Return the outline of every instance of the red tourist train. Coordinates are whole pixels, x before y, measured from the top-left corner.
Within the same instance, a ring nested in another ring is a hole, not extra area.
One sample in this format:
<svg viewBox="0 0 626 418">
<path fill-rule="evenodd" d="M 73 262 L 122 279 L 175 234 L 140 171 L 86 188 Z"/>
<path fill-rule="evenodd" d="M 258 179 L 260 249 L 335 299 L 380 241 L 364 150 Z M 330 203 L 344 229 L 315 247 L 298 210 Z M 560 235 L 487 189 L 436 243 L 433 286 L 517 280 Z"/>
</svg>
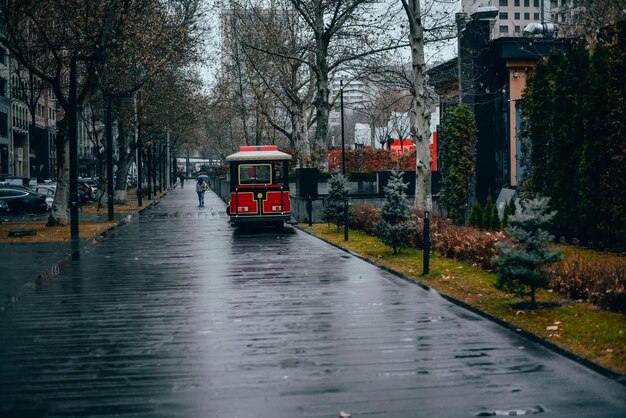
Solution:
<svg viewBox="0 0 626 418">
<path fill-rule="evenodd" d="M 230 177 L 230 198 L 227 210 L 232 225 L 237 225 L 249 223 L 258 223 L 273 224 L 282 228 L 284 222 L 291 222 L 291 206 L 289 193 L 288 172 L 288 165 L 292 156 L 278 150 L 277 146 L 269 145 L 261 146 L 241 146 L 239 152 L 227 156 L 225 160 L 229 163 Z"/>
</svg>

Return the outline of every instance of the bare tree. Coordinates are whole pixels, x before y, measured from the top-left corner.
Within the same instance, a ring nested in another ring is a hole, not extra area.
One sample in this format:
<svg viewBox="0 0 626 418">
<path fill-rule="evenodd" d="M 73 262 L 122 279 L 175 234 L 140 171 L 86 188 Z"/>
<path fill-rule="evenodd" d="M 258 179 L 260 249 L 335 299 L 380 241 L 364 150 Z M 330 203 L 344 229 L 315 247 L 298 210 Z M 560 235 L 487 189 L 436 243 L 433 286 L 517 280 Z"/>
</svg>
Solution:
<svg viewBox="0 0 626 418">
<path fill-rule="evenodd" d="M 577 36 L 586 38 L 591 43 L 595 42 L 596 37 L 602 28 L 620 21 L 626 19 L 626 0 L 579 0 L 576 2 L 562 5 L 560 10 L 563 16 L 568 17 L 564 20 L 556 19 L 555 20 L 559 27 L 559 34 L 567 36 Z"/>
<path fill-rule="evenodd" d="M 280 142 L 280 137 L 286 137 L 290 148 L 305 154 L 309 151 L 308 129 L 311 123 L 310 116 L 312 91 L 310 80 L 310 73 L 302 58 L 310 53 L 303 46 L 300 18 L 287 0 L 275 0 L 269 5 L 262 1 L 248 1 L 230 0 L 228 9 L 224 11 L 222 21 L 226 23 L 223 47 L 226 55 L 223 75 L 232 81 L 229 96 L 233 97 L 233 102 L 240 113 L 242 127 L 255 126 L 254 135 L 245 135 L 246 143 L 264 141 Z M 247 106 L 237 106 L 237 102 L 244 102 Z M 274 54 L 267 54 L 268 50 L 278 52 Z M 275 132 L 280 132 L 278 139 Z"/>
<path fill-rule="evenodd" d="M 265 74 L 256 80 L 266 84 L 268 93 L 276 95 L 291 119 L 291 126 L 281 131 L 289 137 L 295 135 L 296 148 L 302 151 L 328 147 L 328 119 L 334 98 L 330 98 L 330 82 L 333 73 L 366 56 L 398 47 L 398 41 L 390 37 L 381 36 L 391 25 L 382 8 L 369 0 L 336 0 L 332 1 L 318 0 L 277 0 L 270 2 L 254 2 L 258 7 L 247 10 L 259 10 L 256 20 L 260 22 L 271 22 L 272 8 L 281 7 L 284 12 L 274 22 L 273 30 L 268 27 L 260 36 L 250 36 L 243 41 L 246 48 L 263 54 L 246 53 L 252 60 L 257 76 Z M 316 134 L 310 139 L 305 131 L 314 124 Z M 261 62 L 277 63 L 271 73 Z M 311 118 L 307 115 L 312 106 L 315 114 Z M 239 5 L 250 2 L 237 1 Z M 254 24 L 253 28 L 258 29 L 259 24 Z M 273 125 L 279 131 L 281 126 Z"/>
<path fill-rule="evenodd" d="M 87 100 L 96 93 L 102 82 L 107 93 L 115 92 L 112 86 L 127 92 L 135 89 L 166 65 L 176 61 L 173 57 L 188 56 L 194 52 L 189 42 L 194 34 L 199 0 L 173 0 L 165 4 L 157 0 L 139 0 L 133 1 L 107 0 L 85 2 L 78 0 L 43 0 L 36 2 L 26 2 L 18 0 L 8 0 L 2 3 L 2 13 L 6 22 L 6 32 L 1 35 L 0 40 L 17 60 L 33 74 L 52 87 L 59 104 L 67 116 L 69 108 L 68 86 L 70 61 L 75 58 L 79 63 L 77 104 L 82 108 Z M 68 223 L 69 179 L 69 150 L 67 130 L 67 117 L 59 120 L 59 134 L 57 138 L 57 159 L 60 169 L 57 192 L 49 219 L 49 225 Z M 116 68 L 132 74 L 125 83 L 110 75 Z M 98 63 L 93 59 L 103 61 L 108 57 L 108 64 Z"/>
</svg>

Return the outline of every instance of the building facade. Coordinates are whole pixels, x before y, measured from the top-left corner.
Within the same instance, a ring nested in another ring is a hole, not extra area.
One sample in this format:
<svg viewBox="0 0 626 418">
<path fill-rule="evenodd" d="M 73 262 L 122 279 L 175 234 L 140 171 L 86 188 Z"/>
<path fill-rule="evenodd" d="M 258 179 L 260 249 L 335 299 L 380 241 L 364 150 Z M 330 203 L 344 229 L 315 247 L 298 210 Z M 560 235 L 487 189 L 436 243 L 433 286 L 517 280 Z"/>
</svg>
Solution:
<svg viewBox="0 0 626 418">
<path fill-rule="evenodd" d="M 478 132 L 476 156 L 475 198 L 483 203 L 489 194 L 495 199 L 503 189 L 515 189 L 519 184 L 524 168 L 521 162 L 521 140 L 518 133 L 524 128 L 521 113 L 523 106 L 522 93 L 526 85 L 527 77 L 539 61 L 555 48 L 566 50 L 573 44 L 572 38 L 524 37 L 498 37 L 490 41 L 491 21 L 474 19 L 467 23 L 459 42 L 461 56 L 429 70 L 429 77 L 440 98 L 440 108 L 443 113 L 462 102 L 470 106 L 474 113 Z M 439 138 L 440 142 L 445 142 L 445 138 Z"/>
<path fill-rule="evenodd" d="M 498 14 L 491 29 L 491 38 L 525 36 L 524 30 L 529 24 L 538 23 L 553 23 L 557 25 L 561 35 L 571 35 L 577 26 L 583 8 L 581 0 L 462 0 L 461 4 L 462 12 L 469 16 L 482 6 L 495 6 L 498 10 Z"/>
</svg>

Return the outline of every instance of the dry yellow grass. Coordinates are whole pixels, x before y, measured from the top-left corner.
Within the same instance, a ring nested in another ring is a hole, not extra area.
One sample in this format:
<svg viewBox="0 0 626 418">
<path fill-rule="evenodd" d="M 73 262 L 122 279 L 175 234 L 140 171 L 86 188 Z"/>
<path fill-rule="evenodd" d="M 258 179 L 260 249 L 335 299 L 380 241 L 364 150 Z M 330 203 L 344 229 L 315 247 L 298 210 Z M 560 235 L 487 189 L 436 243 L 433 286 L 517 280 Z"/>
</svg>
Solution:
<svg viewBox="0 0 626 418">
<path fill-rule="evenodd" d="M 9 243 L 57 242 L 70 241 L 70 225 L 47 227 L 47 220 L 34 220 L 32 221 L 22 220 L 0 223 L 0 242 Z M 117 221 L 108 221 L 108 211 L 106 205 L 99 208 L 97 203 L 93 202 L 83 206 L 80 211 L 80 216 L 88 216 L 89 220 L 80 219 L 79 235 L 81 239 L 87 239 L 94 238 L 111 228 L 116 227 Z M 130 214 L 135 213 L 147 205 L 138 207 L 134 190 L 128 193 L 127 203 L 122 205 L 117 203 L 114 207 L 115 214 Z M 8 237 L 10 230 L 19 230 L 22 229 L 34 229 L 37 234 L 32 236 L 12 237 Z M 163 194 L 156 194 L 156 199 Z"/>
</svg>

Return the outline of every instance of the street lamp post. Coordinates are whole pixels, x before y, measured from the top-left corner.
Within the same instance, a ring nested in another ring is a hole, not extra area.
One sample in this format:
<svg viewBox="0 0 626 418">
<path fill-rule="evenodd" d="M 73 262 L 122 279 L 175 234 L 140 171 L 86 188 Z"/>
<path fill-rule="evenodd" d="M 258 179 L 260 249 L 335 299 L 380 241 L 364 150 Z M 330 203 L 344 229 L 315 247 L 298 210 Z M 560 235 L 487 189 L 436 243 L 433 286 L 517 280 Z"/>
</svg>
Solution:
<svg viewBox="0 0 626 418">
<path fill-rule="evenodd" d="M 345 146 L 344 123 L 344 108 L 343 85 L 343 80 L 340 80 L 340 96 L 341 130 L 341 136 L 342 158 L 342 173 L 345 179 L 346 177 L 346 165 Z M 349 216 L 348 211 L 349 199 L 347 194 L 344 201 L 344 241 L 348 241 L 349 237 Z"/>
<path fill-rule="evenodd" d="M 137 177 L 137 201 L 138 207 L 142 207 L 143 191 L 143 187 L 142 160 L 143 146 L 142 141 L 141 124 L 138 124 L 137 129 L 137 149 L 136 153 Z"/>
<path fill-rule="evenodd" d="M 137 178 L 136 192 L 137 194 L 137 203 L 138 207 L 142 207 L 143 192 L 142 185 L 143 178 L 142 177 L 142 156 L 143 150 L 141 126 L 141 94 L 140 90 L 134 98 L 135 112 L 135 119 L 136 125 L 135 129 L 136 139 L 136 156 Z"/>
<path fill-rule="evenodd" d="M 69 150 L 69 166 L 70 208 L 70 228 L 71 256 L 74 261 L 80 259 L 79 226 L 79 217 L 78 172 L 78 125 L 77 114 L 78 110 L 77 99 L 77 61 L 94 61 L 99 62 L 104 60 L 98 57 L 84 56 L 80 56 L 73 55 L 70 60 L 69 88 L 68 107 L 68 120 L 69 130 L 68 134 Z"/>
<path fill-rule="evenodd" d="M 77 123 L 77 102 L 76 95 L 77 91 L 76 72 L 76 66 L 77 56 L 72 56 L 70 62 L 69 99 L 68 105 L 69 109 L 68 119 L 69 125 L 69 166 L 70 208 L 70 225 L 71 249 L 72 259 L 77 260 L 80 258 L 78 212 L 78 154 Z"/>
<path fill-rule="evenodd" d="M 423 274 L 425 275 L 429 274 L 429 266 L 430 244 L 430 213 L 427 209 L 425 212 L 424 210 L 423 231 Z"/>
</svg>

